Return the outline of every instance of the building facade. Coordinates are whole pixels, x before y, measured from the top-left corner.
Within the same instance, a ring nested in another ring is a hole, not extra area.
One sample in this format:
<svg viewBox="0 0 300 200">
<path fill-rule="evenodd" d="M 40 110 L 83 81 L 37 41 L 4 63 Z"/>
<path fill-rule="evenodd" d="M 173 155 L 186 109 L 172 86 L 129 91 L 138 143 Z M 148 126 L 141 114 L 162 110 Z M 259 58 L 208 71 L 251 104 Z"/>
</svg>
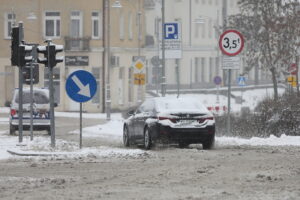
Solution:
<svg viewBox="0 0 300 200">
<path fill-rule="evenodd" d="M 10 33 L 12 25 L 17 25 L 21 21 L 23 22 L 24 32 L 24 40 L 28 43 L 46 45 L 44 41 L 49 38 L 56 44 L 60 44 L 64 45 L 64 52 L 60 54 L 65 57 L 64 62 L 57 65 L 54 69 L 53 80 L 54 78 L 55 100 L 59 105 L 57 110 L 70 111 L 79 111 L 79 103 L 72 101 L 67 95 L 65 89 L 65 83 L 68 75 L 77 70 L 82 69 L 91 72 L 97 80 L 98 90 L 93 99 L 83 105 L 83 109 L 90 112 L 100 112 L 105 110 L 106 92 L 107 79 L 109 80 L 111 91 L 111 108 L 114 110 L 121 110 L 134 105 L 144 97 L 138 95 L 138 86 L 134 85 L 134 73 L 133 60 L 139 55 L 140 49 L 144 41 L 142 36 L 144 30 L 142 26 L 144 18 L 143 6 L 143 1 L 139 0 L 121 1 L 121 6 L 114 6 L 115 1 L 97 0 L 82 1 L 78 0 L 2 0 L 0 8 L 0 26 L 3 30 L 0 34 L 0 106 L 11 100 L 12 92 L 18 85 L 18 67 L 12 67 L 10 60 L 11 52 L 10 48 L 11 42 Z M 39 84 L 35 87 L 47 87 L 49 84 L 48 69 L 41 65 L 39 66 Z M 108 62 L 108 49 L 110 52 L 110 62 Z M 108 8 L 107 2 L 111 2 Z"/>
<path fill-rule="evenodd" d="M 213 80 L 215 76 L 221 76 L 223 80 L 222 85 L 227 85 L 227 70 L 222 70 L 222 54 L 218 45 L 219 37 L 223 31 L 219 28 L 224 26 L 224 20 L 228 16 L 239 13 L 238 0 L 165 0 L 165 23 L 178 21 L 181 25 L 182 49 L 182 59 L 170 59 L 166 60 L 166 70 L 167 88 L 175 90 L 178 79 L 181 88 L 190 89 L 199 89 L 216 87 Z M 160 81 L 157 77 L 161 70 L 160 63 L 156 61 L 159 54 L 159 43 L 161 28 L 161 0 L 146 0 L 145 6 L 146 24 L 146 43 L 145 41 L 148 63 L 148 88 L 160 90 Z M 246 73 L 248 84 L 253 84 L 258 80 L 261 82 L 267 78 L 257 65 L 251 71 Z M 246 65 L 242 58 L 240 69 L 236 70 L 232 70 L 232 85 L 236 85 L 238 76 L 245 73 Z M 178 73 L 176 66 L 179 66 Z M 240 56 L 243 57 L 243 52 Z"/>
</svg>

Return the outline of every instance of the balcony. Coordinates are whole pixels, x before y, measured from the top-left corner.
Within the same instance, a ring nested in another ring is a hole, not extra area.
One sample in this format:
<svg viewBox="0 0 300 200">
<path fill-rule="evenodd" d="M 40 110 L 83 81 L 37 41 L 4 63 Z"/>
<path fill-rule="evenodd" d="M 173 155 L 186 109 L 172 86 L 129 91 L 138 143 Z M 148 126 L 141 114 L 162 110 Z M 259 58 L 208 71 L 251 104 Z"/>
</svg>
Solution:
<svg viewBox="0 0 300 200">
<path fill-rule="evenodd" d="M 90 42 L 91 38 L 89 37 L 74 38 L 72 37 L 66 36 L 65 39 L 65 50 L 68 51 L 90 51 Z"/>
<path fill-rule="evenodd" d="M 144 3 L 144 9 L 149 10 L 151 10 L 155 8 L 155 4 L 154 0 L 145 0 Z"/>
</svg>

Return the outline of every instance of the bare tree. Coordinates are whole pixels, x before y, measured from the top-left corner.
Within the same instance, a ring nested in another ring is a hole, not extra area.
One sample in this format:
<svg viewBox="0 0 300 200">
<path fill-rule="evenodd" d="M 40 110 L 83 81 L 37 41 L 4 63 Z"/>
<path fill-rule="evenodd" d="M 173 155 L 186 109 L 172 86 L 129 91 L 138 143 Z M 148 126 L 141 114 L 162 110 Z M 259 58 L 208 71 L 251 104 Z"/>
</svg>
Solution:
<svg viewBox="0 0 300 200">
<path fill-rule="evenodd" d="M 294 60 L 296 53 L 297 39 L 300 27 L 298 22 L 299 18 L 295 8 L 300 4 L 297 0 L 240 0 L 238 3 L 241 11 L 240 14 L 229 16 L 229 26 L 242 32 L 246 39 L 245 57 L 247 62 L 246 72 L 250 70 L 259 62 L 262 68 L 270 71 L 272 76 L 272 80 L 274 88 L 274 99 L 278 100 L 278 92 L 277 79 L 281 71 L 287 69 Z"/>
</svg>

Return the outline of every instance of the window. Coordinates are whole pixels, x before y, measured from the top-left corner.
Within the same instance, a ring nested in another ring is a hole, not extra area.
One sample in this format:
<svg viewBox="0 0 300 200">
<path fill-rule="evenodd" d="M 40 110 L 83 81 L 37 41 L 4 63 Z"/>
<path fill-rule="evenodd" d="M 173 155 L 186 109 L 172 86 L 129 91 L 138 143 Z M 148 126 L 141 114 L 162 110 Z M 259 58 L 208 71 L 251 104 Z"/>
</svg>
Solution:
<svg viewBox="0 0 300 200">
<path fill-rule="evenodd" d="M 44 36 L 47 37 L 52 37 L 56 38 L 60 37 L 60 12 L 45 12 L 45 25 Z"/>
<path fill-rule="evenodd" d="M 102 29 L 101 20 L 102 22 L 101 17 L 101 12 L 92 12 L 92 39 L 101 39 L 102 37 Z"/>
<path fill-rule="evenodd" d="M 11 13 L 6 13 L 5 16 L 5 28 L 4 26 L 5 33 L 4 35 L 6 39 L 10 39 L 11 35 L 12 27 L 14 25 L 16 17 L 15 18 L 15 14 Z"/>
<path fill-rule="evenodd" d="M 206 32 L 205 27 L 205 23 L 201 24 L 201 31 L 202 29 L 201 37 L 203 38 L 207 37 L 206 36 L 205 32 L 206 34 L 205 30 Z"/>
<path fill-rule="evenodd" d="M 128 17 L 128 39 L 131 40 L 133 39 L 133 21 L 132 12 L 129 12 Z"/>
<path fill-rule="evenodd" d="M 121 11 L 119 18 L 119 32 L 120 36 L 119 34 L 120 40 L 124 40 L 125 39 L 124 36 L 124 16 L 122 12 Z"/>
<path fill-rule="evenodd" d="M 206 82 L 205 77 L 206 77 L 206 73 L 205 75 L 206 72 L 206 68 L 205 70 L 206 66 L 205 63 L 206 65 L 206 61 L 204 57 L 202 57 L 201 60 L 201 82 Z"/>
<path fill-rule="evenodd" d="M 82 36 L 82 16 L 80 11 L 72 11 L 71 14 L 71 26 L 70 31 L 71 31 L 70 33 L 71 37 L 77 38 Z"/>
<path fill-rule="evenodd" d="M 208 37 L 211 38 L 212 38 L 213 30 L 213 24 L 212 19 L 209 19 L 208 26 L 208 32 L 209 30 Z"/>
</svg>

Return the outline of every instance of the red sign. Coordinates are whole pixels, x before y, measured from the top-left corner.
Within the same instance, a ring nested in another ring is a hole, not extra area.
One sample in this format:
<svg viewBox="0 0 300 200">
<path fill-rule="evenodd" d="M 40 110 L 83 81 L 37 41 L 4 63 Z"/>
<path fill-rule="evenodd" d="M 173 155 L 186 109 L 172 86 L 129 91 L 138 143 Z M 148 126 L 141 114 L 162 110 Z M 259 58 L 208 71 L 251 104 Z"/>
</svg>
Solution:
<svg viewBox="0 0 300 200">
<path fill-rule="evenodd" d="M 239 54 L 242 50 L 244 46 L 244 39 L 241 33 L 235 30 L 226 30 L 220 37 L 219 42 L 219 46 L 222 52 L 227 55 L 230 56 L 235 56 Z"/>
<path fill-rule="evenodd" d="M 297 67 L 295 63 L 291 64 L 292 65 L 288 68 L 288 72 L 292 75 L 296 75 L 297 73 Z"/>
</svg>

